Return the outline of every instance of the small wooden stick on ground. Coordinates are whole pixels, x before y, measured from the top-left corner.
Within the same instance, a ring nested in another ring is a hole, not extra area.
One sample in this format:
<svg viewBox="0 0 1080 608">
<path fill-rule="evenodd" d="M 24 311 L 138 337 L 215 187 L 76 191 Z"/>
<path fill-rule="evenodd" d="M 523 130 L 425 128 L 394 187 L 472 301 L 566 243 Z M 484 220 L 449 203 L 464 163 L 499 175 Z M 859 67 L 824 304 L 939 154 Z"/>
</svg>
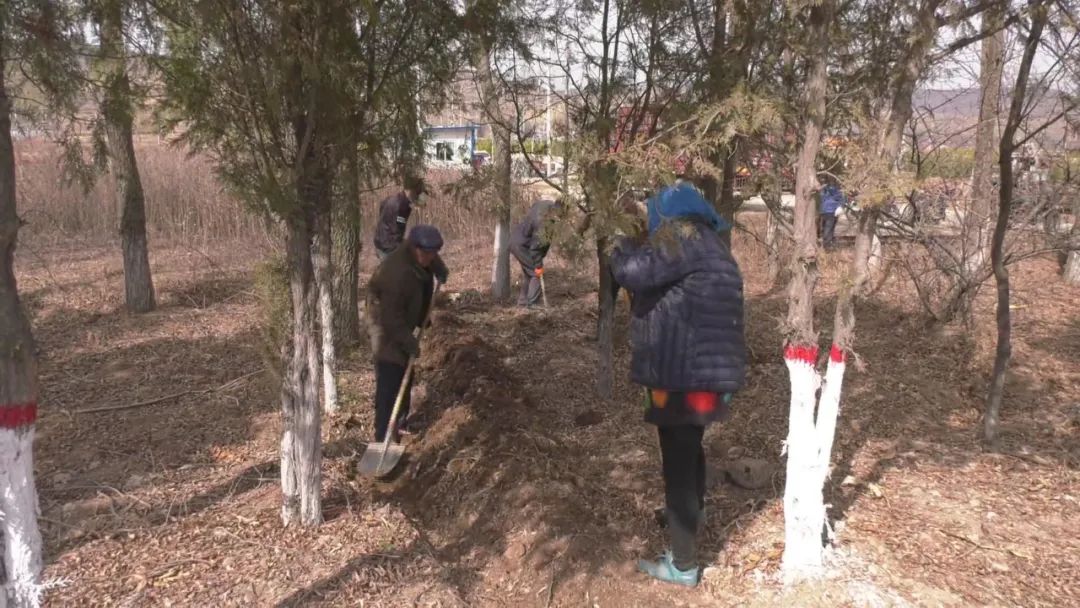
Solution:
<svg viewBox="0 0 1080 608">
<path fill-rule="evenodd" d="M 77 410 L 70 412 L 73 414 L 82 414 L 124 410 L 153 405 L 192 394 L 207 394 L 228 389 L 239 382 L 262 372 L 265 369 L 261 368 L 236 378 L 218 387 L 207 389 L 192 389 L 144 401 L 134 403 Z"/>
</svg>

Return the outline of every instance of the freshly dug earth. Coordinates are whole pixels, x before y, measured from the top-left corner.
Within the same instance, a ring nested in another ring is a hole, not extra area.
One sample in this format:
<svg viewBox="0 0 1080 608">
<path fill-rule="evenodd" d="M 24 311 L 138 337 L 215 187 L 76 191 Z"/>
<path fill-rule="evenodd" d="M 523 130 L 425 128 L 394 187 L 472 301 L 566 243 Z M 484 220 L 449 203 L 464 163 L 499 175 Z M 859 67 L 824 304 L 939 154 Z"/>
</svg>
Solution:
<svg viewBox="0 0 1080 608">
<path fill-rule="evenodd" d="M 1035 260 L 1016 270 L 1015 351 L 998 453 L 984 453 L 976 439 L 992 334 L 990 302 L 980 302 L 980 332 L 926 331 L 903 278 L 891 276 L 859 312 L 859 370 L 852 369 L 845 388 L 831 484 L 826 490 L 838 536 L 831 580 L 786 593 L 775 581 L 782 549 L 782 441 L 786 432 L 787 376 L 778 352 L 784 301 L 761 283 L 765 261 L 751 239 L 738 234 L 735 247 L 748 282 L 749 385 L 736 399 L 733 420 L 707 433 L 710 468 L 709 522 L 701 546 L 707 577 L 698 590 L 671 589 L 634 574 L 633 561 L 663 549 L 664 534 L 651 515 L 662 499 L 655 430 L 641 422 L 641 392 L 627 381 L 626 304 L 616 312 L 616 393 L 610 401 L 595 397 L 595 292 L 589 290 L 593 270 L 553 259 L 547 277 L 553 309 L 527 312 L 496 305 L 481 295 L 488 263 L 474 258 L 475 244 L 459 243 L 446 255 L 455 273 L 425 341 L 413 404 L 424 433 L 409 439 L 407 455 L 391 480 L 374 481 L 356 476 L 355 461 L 371 434 L 372 373 L 366 346 L 343 358 L 340 380 L 344 413 L 324 421 L 324 525 L 314 530 L 280 528 L 277 481 L 278 405 L 272 379 L 264 374 L 251 262 L 265 252 L 160 250 L 152 258 L 162 309 L 137 318 L 122 312 L 122 267 L 113 249 L 57 250 L 20 262 L 20 279 L 42 348 L 43 413 L 36 450 L 49 579 L 58 583 L 47 598 L 55 606 L 649 606 L 1080 605 L 1075 577 L 1080 449 L 1076 396 L 1080 393 L 1080 290 L 1060 284 L 1049 261 Z M 827 328 L 842 252 L 825 260 L 818 321 Z M 745 461 L 762 466 L 750 489 L 731 483 Z M 81 415 L 80 409 L 133 405 L 138 407 Z"/>
</svg>

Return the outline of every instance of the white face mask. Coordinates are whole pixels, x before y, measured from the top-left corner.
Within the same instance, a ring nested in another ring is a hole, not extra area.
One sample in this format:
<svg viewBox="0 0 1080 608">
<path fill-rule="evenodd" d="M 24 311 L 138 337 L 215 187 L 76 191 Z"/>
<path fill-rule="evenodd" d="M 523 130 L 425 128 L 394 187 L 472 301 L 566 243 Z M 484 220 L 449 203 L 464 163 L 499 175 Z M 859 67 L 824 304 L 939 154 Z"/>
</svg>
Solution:
<svg viewBox="0 0 1080 608">
<path fill-rule="evenodd" d="M 415 204 L 421 206 L 426 202 L 426 195 L 423 193 L 418 193 L 411 201 Z"/>
</svg>

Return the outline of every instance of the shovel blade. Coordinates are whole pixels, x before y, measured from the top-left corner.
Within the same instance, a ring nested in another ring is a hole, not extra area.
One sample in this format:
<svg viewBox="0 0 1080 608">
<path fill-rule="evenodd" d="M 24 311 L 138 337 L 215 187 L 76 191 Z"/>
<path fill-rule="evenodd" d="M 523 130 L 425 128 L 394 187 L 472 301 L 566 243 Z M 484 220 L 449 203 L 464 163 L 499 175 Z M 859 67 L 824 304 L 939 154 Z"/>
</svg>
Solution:
<svg viewBox="0 0 1080 608">
<path fill-rule="evenodd" d="M 400 444 L 393 444 L 386 446 L 381 443 L 369 443 L 357 467 L 359 474 L 369 477 L 383 477 L 387 475 L 396 467 L 404 452 L 404 446 Z"/>
</svg>

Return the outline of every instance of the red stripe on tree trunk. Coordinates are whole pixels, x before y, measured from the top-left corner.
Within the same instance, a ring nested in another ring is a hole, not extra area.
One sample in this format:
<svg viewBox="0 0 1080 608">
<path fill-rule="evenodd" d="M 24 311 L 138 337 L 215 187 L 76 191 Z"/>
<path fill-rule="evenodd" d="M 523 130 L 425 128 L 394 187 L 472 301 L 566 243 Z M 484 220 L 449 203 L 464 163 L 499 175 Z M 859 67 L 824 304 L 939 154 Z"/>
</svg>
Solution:
<svg viewBox="0 0 1080 608">
<path fill-rule="evenodd" d="M 831 361 L 835 363 L 844 363 L 846 356 L 844 350 L 839 347 L 834 343 L 831 348 L 830 355 Z"/>
<path fill-rule="evenodd" d="M 784 354 L 785 359 L 801 361 L 812 365 L 816 364 L 819 351 L 818 346 L 808 345 L 800 345 L 790 344 L 786 346 Z"/>
<path fill-rule="evenodd" d="M 15 429 L 35 423 L 37 415 L 37 403 L 27 403 L 25 404 L 11 404 L 0 406 L 0 429 Z"/>
</svg>

